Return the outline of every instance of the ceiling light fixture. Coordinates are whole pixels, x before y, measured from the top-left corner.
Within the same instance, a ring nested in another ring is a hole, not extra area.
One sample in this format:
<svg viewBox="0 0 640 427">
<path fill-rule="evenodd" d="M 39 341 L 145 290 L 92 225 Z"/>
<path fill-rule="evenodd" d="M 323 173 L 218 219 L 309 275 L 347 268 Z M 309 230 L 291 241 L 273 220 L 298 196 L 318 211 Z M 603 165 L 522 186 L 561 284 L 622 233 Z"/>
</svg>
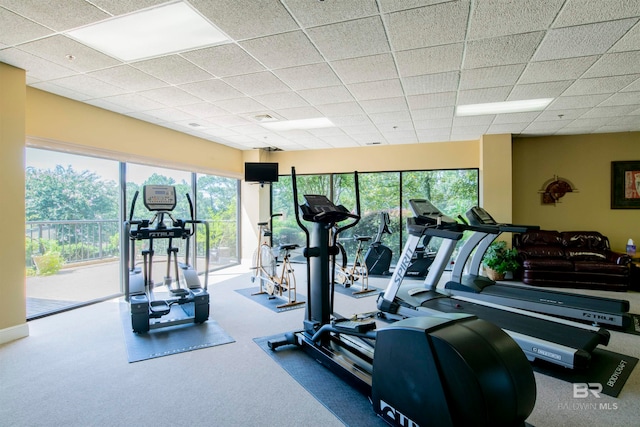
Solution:
<svg viewBox="0 0 640 427">
<path fill-rule="evenodd" d="M 282 121 L 264 123 L 260 123 L 260 125 L 268 129 L 276 131 L 295 130 L 303 130 L 321 128 L 336 126 L 327 118 L 313 118 L 311 119 L 305 119 Z"/>
<path fill-rule="evenodd" d="M 67 35 L 86 45 L 124 61 L 132 61 L 229 41 L 228 37 L 188 5 L 183 2 L 179 2 L 109 19 L 68 32 Z"/>
<path fill-rule="evenodd" d="M 536 99 L 500 102 L 462 105 L 456 107 L 456 116 L 469 116 L 476 115 L 499 114 L 538 111 L 542 110 L 548 106 L 553 100 L 553 98 L 544 98 L 540 99 Z"/>
</svg>

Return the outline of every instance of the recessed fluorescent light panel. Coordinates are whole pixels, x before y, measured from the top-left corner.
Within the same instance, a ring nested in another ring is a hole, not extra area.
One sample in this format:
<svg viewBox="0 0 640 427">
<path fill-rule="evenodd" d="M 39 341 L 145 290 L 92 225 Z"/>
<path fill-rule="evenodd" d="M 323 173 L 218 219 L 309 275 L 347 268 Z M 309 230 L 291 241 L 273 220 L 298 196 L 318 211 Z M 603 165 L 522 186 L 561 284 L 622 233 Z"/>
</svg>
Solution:
<svg viewBox="0 0 640 427">
<path fill-rule="evenodd" d="M 153 57 L 174 52 L 201 47 L 228 41 L 227 36 L 215 27 L 188 5 L 183 2 L 179 2 L 107 20 L 65 33 L 80 42 L 109 55 L 125 61 L 130 61 Z"/>
<path fill-rule="evenodd" d="M 272 122 L 264 123 L 260 123 L 260 125 L 268 129 L 276 131 L 295 130 L 303 130 L 319 128 L 331 127 L 336 126 L 327 118 L 314 118 L 312 119 L 306 119 L 283 121 Z"/>
<path fill-rule="evenodd" d="M 543 99 L 536 99 L 512 101 L 490 103 L 461 105 L 456 107 L 456 116 L 468 116 L 477 115 L 500 114 L 537 111 L 542 110 L 548 106 L 554 98 L 545 98 Z"/>
</svg>

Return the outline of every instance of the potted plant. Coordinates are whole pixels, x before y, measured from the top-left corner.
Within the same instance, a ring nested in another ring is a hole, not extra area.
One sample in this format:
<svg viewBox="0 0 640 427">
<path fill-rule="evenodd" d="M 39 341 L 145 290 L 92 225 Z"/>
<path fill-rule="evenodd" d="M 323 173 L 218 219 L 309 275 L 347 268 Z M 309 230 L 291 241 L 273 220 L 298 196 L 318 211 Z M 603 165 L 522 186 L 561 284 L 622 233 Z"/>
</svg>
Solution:
<svg viewBox="0 0 640 427">
<path fill-rule="evenodd" d="M 496 241 L 491 244 L 484 255 L 482 262 L 485 268 L 488 277 L 492 280 L 503 280 L 507 272 L 515 272 L 520 266 L 517 255 L 517 250 L 513 248 L 511 249 L 507 248 L 507 243 L 504 241 Z"/>
</svg>

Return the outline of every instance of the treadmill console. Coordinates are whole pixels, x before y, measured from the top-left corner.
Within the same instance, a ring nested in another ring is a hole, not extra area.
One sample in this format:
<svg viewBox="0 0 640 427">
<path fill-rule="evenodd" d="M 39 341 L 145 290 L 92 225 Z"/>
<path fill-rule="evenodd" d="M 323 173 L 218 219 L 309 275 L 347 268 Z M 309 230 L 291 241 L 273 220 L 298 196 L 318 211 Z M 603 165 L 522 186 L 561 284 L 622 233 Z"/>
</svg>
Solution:
<svg viewBox="0 0 640 427">
<path fill-rule="evenodd" d="M 336 206 L 333 202 L 323 195 L 303 195 L 305 203 L 299 206 L 304 220 L 314 222 L 320 222 L 330 224 L 344 220 L 348 218 L 359 218 L 358 216 L 350 213 L 344 206 L 340 205 Z"/>
<path fill-rule="evenodd" d="M 143 188 L 143 194 L 144 204 L 149 211 L 172 211 L 176 205 L 176 191 L 174 186 L 168 185 L 145 185 Z"/>
<path fill-rule="evenodd" d="M 432 225 L 449 224 L 457 224 L 457 220 L 445 215 L 428 200 L 424 199 L 410 199 L 409 204 L 411 211 L 418 221 L 423 223 Z"/>
<path fill-rule="evenodd" d="M 498 225 L 494 218 L 483 208 L 479 206 L 474 206 L 466 212 L 466 216 L 469 221 L 471 225 Z"/>
</svg>

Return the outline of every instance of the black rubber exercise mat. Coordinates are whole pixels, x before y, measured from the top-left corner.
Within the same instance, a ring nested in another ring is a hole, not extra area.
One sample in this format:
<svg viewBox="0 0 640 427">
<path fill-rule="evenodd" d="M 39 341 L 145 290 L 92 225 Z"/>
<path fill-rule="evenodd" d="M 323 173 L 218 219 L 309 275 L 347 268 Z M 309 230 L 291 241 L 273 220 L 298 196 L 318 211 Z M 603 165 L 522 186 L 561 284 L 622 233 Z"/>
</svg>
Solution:
<svg viewBox="0 0 640 427">
<path fill-rule="evenodd" d="M 147 333 L 137 334 L 132 331 L 128 304 L 120 303 L 120 312 L 128 357 L 129 363 L 215 346 L 235 342 L 218 324 L 215 320 L 210 319 L 201 324 L 185 324 L 153 329 Z M 181 310 L 180 306 L 174 306 L 172 310 Z"/>
<path fill-rule="evenodd" d="M 298 292 L 296 296 L 296 302 L 299 304 L 290 304 L 286 297 L 286 293 L 281 297 L 276 297 L 268 295 L 267 293 L 257 294 L 258 290 L 257 285 L 249 288 L 237 289 L 235 291 L 240 294 L 263 306 L 264 307 L 275 312 L 281 312 L 303 308 L 305 307 L 305 297 Z"/>
</svg>

